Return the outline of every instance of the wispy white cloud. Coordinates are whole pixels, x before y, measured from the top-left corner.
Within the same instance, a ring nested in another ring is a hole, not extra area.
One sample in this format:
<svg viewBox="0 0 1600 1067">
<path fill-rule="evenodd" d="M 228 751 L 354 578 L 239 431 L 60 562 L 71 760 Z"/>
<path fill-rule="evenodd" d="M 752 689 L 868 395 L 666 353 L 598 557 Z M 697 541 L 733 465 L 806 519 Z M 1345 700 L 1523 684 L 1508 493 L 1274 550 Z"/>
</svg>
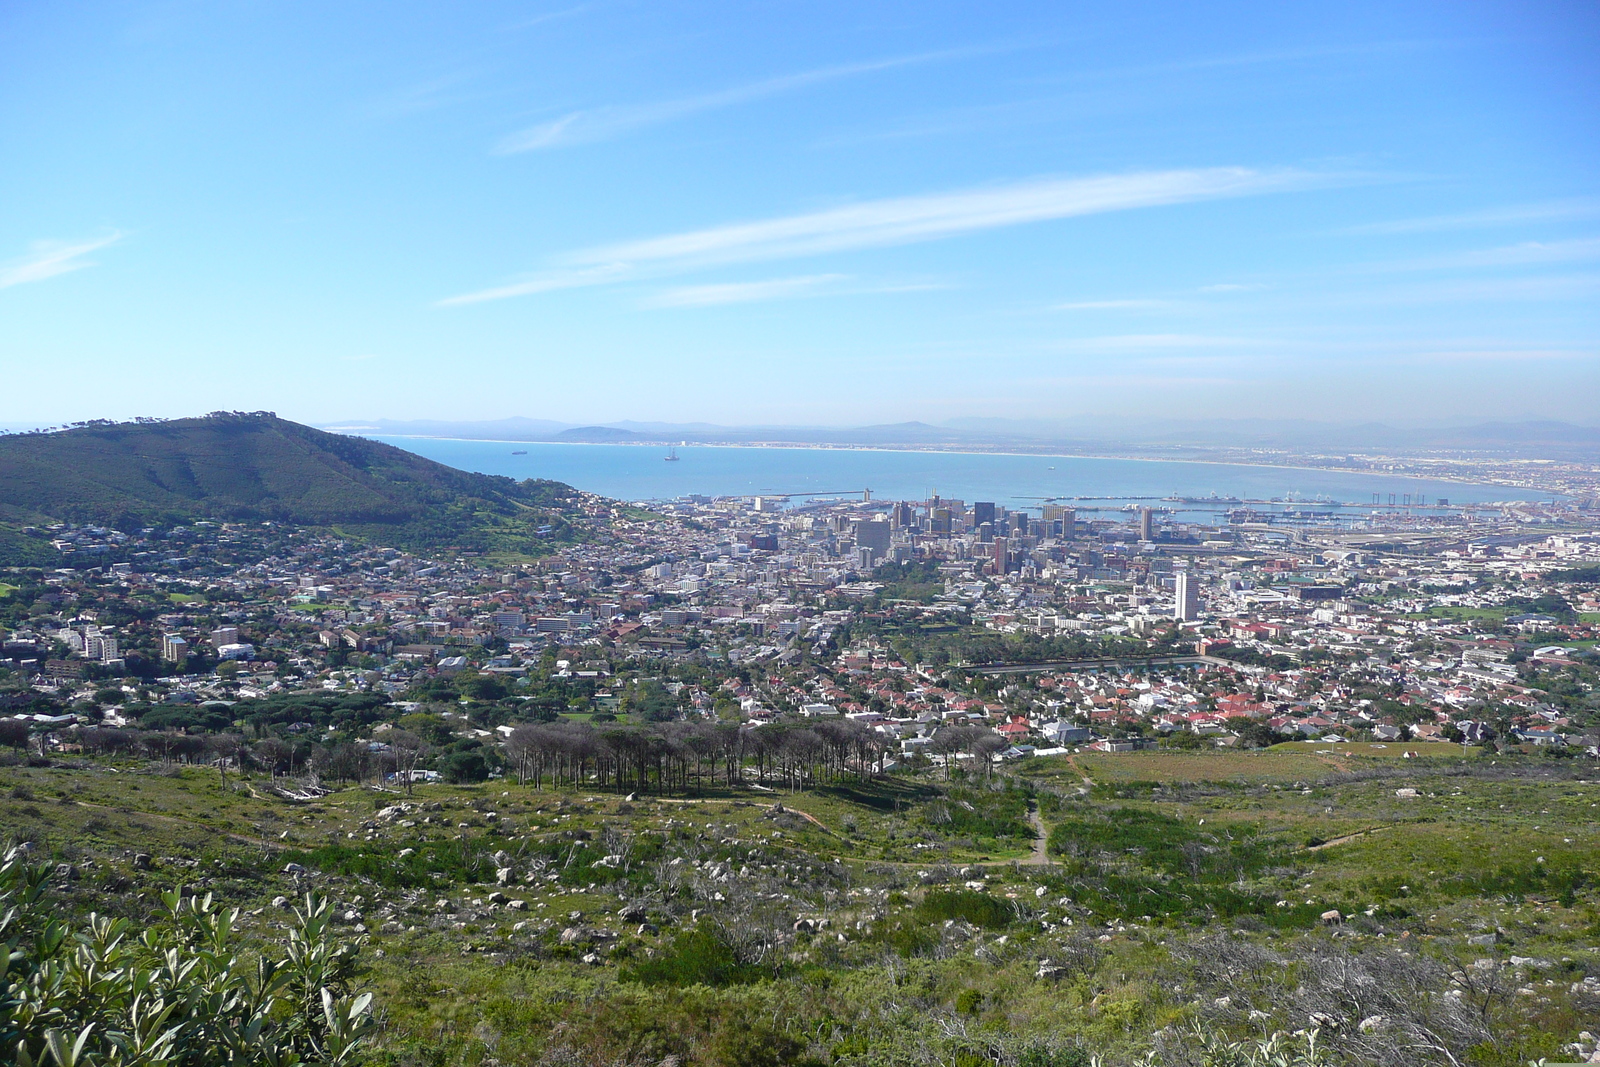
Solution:
<svg viewBox="0 0 1600 1067">
<path fill-rule="evenodd" d="M 1183 350 L 1257 348 L 1266 343 L 1258 339 L 1227 336 L 1169 333 L 1115 335 L 1072 339 L 1060 342 L 1056 347 L 1063 351 L 1083 353 L 1114 353 L 1167 352 Z"/>
<path fill-rule="evenodd" d="M 818 294 L 849 280 L 850 276 L 842 274 L 821 274 L 750 282 L 710 284 L 680 287 L 666 290 L 647 299 L 644 306 L 661 308 L 674 307 L 702 307 L 792 298 Z"/>
<path fill-rule="evenodd" d="M 1376 265 L 1369 269 L 1379 271 L 1405 271 L 1535 265 L 1553 263 L 1582 261 L 1600 258 L 1600 238 L 1579 238 L 1567 240 L 1543 242 L 1533 241 L 1487 249 L 1472 250 L 1438 256 Z"/>
<path fill-rule="evenodd" d="M 539 275 L 520 281 L 489 289 L 442 299 L 438 302 L 439 306 L 455 306 L 479 303 L 552 291 L 598 285 L 625 280 L 629 275 L 626 265 L 612 264 L 581 270 L 567 270 Z"/>
<path fill-rule="evenodd" d="M 34 242 L 30 253 L 0 265 L 0 289 L 30 282 L 40 281 L 94 265 L 93 261 L 83 258 L 89 254 L 121 239 L 121 232 L 106 237 L 80 242 L 45 241 Z"/>
<path fill-rule="evenodd" d="M 1600 217 L 1600 197 L 1580 197 L 1532 204 L 1515 205 L 1474 212 L 1371 223 L 1344 228 L 1334 232 L 1347 235 L 1387 235 L 1499 226 L 1530 222 L 1565 221 Z"/>
<path fill-rule="evenodd" d="M 712 228 L 586 250 L 571 257 L 579 264 L 611 263 L 701 265 L 791 257 L 918 242 L 993 228 L 1136 208 L 1260 194 L 1310 186 L 1329 179 L 1294 170 L 1260 171 L 1243 168 L 1208 169 L 1135 173 L 1076 179 L 1049 179 L 957 192 L 878 200 L 806 214 Z"/>
<path fill-rule="evenodd" d="M 606 140 L 643 127 L 674 121 L 694 114 L 728 107 L 831 81 L 906 66 L 970 55 L 991 49 L 964 49 L 939 51 L 829 67 L 768 79 L 707 94 L 631 105 L 611 105 L 572 112 L 506 136 L 494 147 L 495 154 L 513 154 Z"/>
<path fill-rule="evenodd" d="M 575 6 L 546 12 L 534 15 L 509 27 L 513 31 L 526 29 L 553 21 L 564 19 L 588 12 L 599 5 L 592 3 L 584 3 Z"/>
<path fill-rule="evenodd" d="M 1173 301 L 1153 299 L 1131 299 L 1115 299 L 1067 302 L 1054 305 L 1053 310 L 1075 311 L 1159 309 L 1175 306 Z"/>
<path fill-rule="evenodd" d="M 718 283 L 670 288 L 646 298 L 641 305 L 650 308 L 702 307 L 808 297 L 908 293 L 950 289 L 951 284 L 944 282 L 863 283 L 846 274 L 819 274 L 813 275 L 746 282 Z"/>
<path fill-rule="evenodd" d="M 1289 169 L 1266 171 L 1243 168 L 1213 168 L 1124 174 L 1074 179 L 1050 179 L 938 194 L 877 200 L 816 212 L 698 230 L 582 250 L 565 256 L 567 266 L 515 283 L 445 299 L 440 304 L 456 305 L 673 273 L 732 263 L 783 259 L 927 241 L 984 230 L 1115 211 L 1304 189 L 1350 179 Z"/>
<path fill-rule="evenodd" d="M 1588 360 L 1600 360 L 1600 352 L 1593 350 L 1566 348 L 1498 348 L 1457 348 L 1421 351 L 1402 357 L 1402 361 L 1415 363 L 1514 362 Z"/>
</svg>

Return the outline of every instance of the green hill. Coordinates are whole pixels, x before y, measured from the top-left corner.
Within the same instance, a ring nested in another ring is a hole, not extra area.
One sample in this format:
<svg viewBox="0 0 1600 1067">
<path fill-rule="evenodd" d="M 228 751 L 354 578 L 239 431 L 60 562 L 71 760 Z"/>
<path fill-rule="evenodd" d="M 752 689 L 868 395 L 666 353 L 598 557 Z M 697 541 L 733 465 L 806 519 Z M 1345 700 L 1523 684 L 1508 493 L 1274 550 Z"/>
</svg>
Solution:
<svg viewBox="0 0 1600 1067">
<path fill-rule="evenodd" d="M 92 522 L 125 529 L 195 520 L 270 521 L 335 529 L 347 535 L 415 551 L 454 549 L 540 555 L 551 540 L 571 540 L 575 532 L 566 520 L 579 494 L 564 483 L 483 475 L 457 470 L 386 444 L 324 432 L 265 413 L 218 413 L 200 418 L 129 423 L 91 423 L 56 432 L 0 436 L 0 520 L 37 523 L 45 521 Z"/>
</svg>

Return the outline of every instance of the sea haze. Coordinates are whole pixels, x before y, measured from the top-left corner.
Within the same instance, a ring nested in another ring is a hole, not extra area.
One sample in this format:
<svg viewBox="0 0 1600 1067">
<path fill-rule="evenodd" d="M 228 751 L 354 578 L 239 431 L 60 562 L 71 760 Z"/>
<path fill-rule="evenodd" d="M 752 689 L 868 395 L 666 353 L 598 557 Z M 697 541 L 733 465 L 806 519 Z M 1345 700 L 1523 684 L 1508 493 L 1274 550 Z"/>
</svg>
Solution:
<svg viewBox="0 0 1600 1067">
<path fill-rule="evenodd" d="M 464 470 L 522 478 L 551 478 L 581 489 L 624 500 L 663 500 L 700 493 L 707 496 L 861 491 L 870 487 L 874 500 L 924 500 L 933 494 L 966 501 L 989 500 L 1015 508 L 1038 506 L 1044 498 L 1091 497 L 1101 506 L 1168 497 L 1234 497 L 1250 500 L 1320 499 L 1348 503 L 1371 503 L 1374 494 L 1450 499 L 1451 503 L 1547 499 L 1550 495 L 1507 487 L 1350 472 L 1195 462 L 932 451 L 714 446 L 678 447 L 679 462 L 665 462 L 666 448 L 651 446 L 478 441 L 387 436 L 375 438 Z"/>
</svg>

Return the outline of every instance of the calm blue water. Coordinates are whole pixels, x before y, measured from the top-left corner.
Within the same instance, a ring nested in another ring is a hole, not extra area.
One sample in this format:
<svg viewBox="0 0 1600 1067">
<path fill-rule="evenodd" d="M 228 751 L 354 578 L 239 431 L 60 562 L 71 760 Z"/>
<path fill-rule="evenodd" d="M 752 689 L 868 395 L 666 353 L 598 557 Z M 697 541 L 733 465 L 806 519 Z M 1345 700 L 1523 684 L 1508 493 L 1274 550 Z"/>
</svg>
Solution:
<svg viewBox="0 0 1600 1067">
<path fill-rule="evenodd" d="M 1079 506 L 1109 506 L 1140 498 L 1221 496 L 1255 500 L 1295 498 L 1370 504 L 1374 493 L 1425 497 L 1429 504 L 1444 496 L 1453 503 L 1545 499 L 1549 496 L 1507 488 L 1353 473 L 1186 462 L 935 452 L 695 446 L 678 448 L 679 463 L 664 462 L 665 449 L 651 446 L 492 442 L 408 437 L 376 438 L 459 469 L 519 478 L 538 477 L 559 480 L 591 492 L 629 501 L 661 500 L 696 494 L 715 496 L 840 491 L 840 496 L 871 488 L 874 500 L 923 500 L 935 492 L 946 498 L 993 501 L 1013 508 L 1038 507 L 1043 498 L 1101 497 L 1114 499 L 1079 502 Z"/>
</svg>

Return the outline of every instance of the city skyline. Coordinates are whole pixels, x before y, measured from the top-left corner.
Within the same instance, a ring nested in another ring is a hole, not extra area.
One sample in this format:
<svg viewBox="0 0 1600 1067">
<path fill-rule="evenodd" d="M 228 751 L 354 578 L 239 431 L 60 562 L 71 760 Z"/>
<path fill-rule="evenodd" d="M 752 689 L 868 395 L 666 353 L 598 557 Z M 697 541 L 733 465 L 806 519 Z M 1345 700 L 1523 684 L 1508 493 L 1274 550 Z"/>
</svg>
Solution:
<svg viewBox="0 0 1600 1067">
<path fill-rule="evenodd" d="M 1070 13 L 1034 4 L 999 13 L 952 5 L 709 11 L 599 3 L 571 6 L 231 9 L 143 4 L 7 11 L 0 102 L 0 342 L 9 382 L 0 425 L 267 408 L 301 420 L 541 417 L 579 425 L 629 419 L 816 426 L 1104 415 L 1412 421 L 1547 418 L 1589 423 L 1600 386 L 1600 189 L 1595 188 L 1598 17 L 1580 4 L 1349 5 L 1336 12 L 1237 5 L 1196 13 L 1170 4 Z"/>
</svg>

